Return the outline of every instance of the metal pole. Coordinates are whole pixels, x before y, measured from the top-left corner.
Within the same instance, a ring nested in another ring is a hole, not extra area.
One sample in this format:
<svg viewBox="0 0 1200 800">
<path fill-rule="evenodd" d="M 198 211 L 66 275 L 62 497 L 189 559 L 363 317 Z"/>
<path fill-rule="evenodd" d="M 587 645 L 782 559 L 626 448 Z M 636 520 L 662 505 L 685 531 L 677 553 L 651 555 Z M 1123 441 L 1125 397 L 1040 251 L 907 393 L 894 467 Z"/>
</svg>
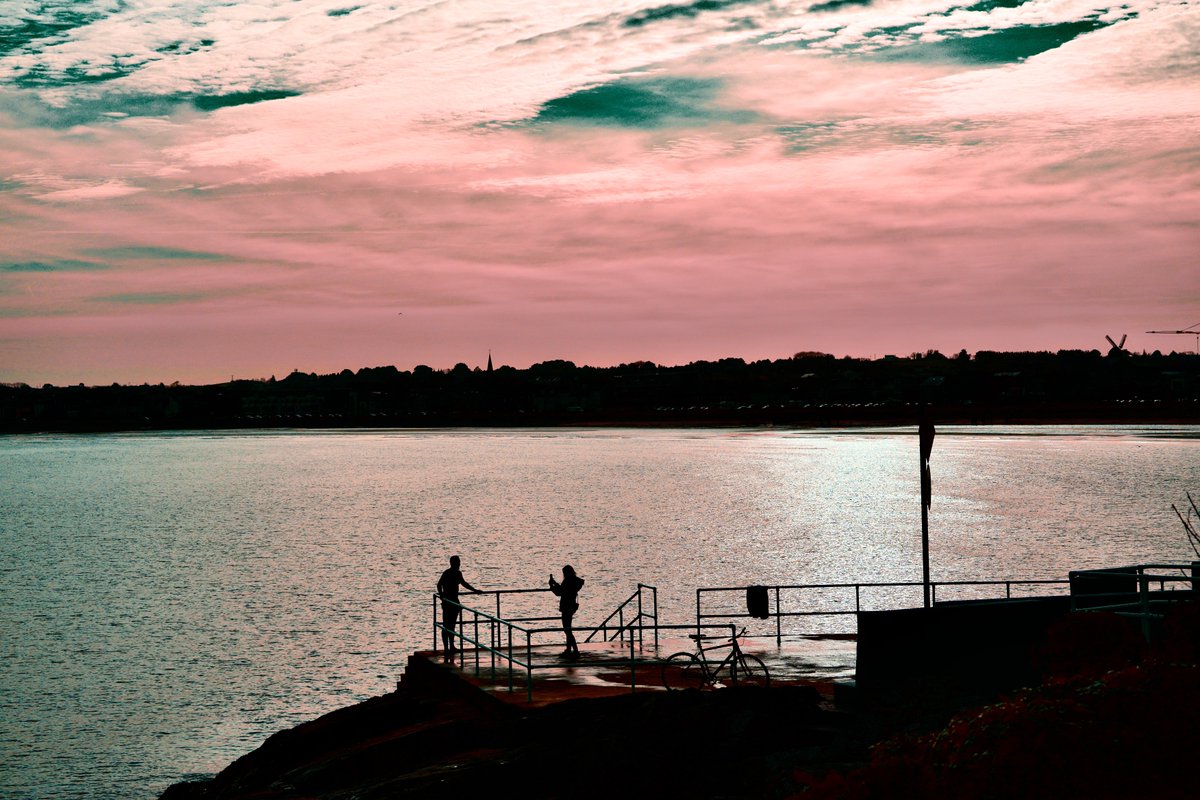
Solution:
<svg viewBox="0 0 1200 800">
<path fill-rule="evenodd" d="M 656 653 L 659 646 L 659 625 L 658 614 L 657 591 L 657 587 L 652 587 L 652 593 L 654 613 L 654 639 Z M 1194 573 L 1198 567 L 1194 565 L 1193 569 Z M 1200 561 L 1195 563 L 1200 566 Z"/>
<path fill-rule="evenodd" d="M 631 692 L 635 693 L 636 691 L 635 659 L 633 638 L 631 634 L 630 641 L 630 660 L 631 682 Z"/>
<path fill-rule="evenodd" d="M 527 702 L 532 702 L 532 681 L 533 671 L 531 647 L 531 635 L 529 631 L 526 631 L 526 642 L 527 686 Z"/>
<path fill-rule="evenodd" d="M 780 596 L 780 590 L 778 586 L 775 586 L 775 613 L 777 624 L 777 647 L 781 646 L 781 619 Z"/>
<path fill-rule="evenodd" d="M 861 610 L 860 599 L 860 584 L 854 584 L 855 592 L 855 604 L 856 606 L 855 611 L 857 615 Z"/>
<path fill-rule="evenodd" d="M 473 609 L 474 619 L 474 636 L 473 636 L 475 643 L 475 672 L 477 676 L 480 671 L 480 651 L 479 644 L 480 640 L 479 633 L 479 612 Z"/>
<path fill-rule="evenodd" d="M 437 612 L 438 598 L 436 593 L 433 598 L 433 651 L 438 652 L 438 617 Z"/>
<path fill-rule="evenodd" d="M 644 647 L 644 637 L 642 611 L 642 599 L 641 584 L 638 584 L 637 590 L 638 612 L 638 643 L 639 647 Z"/>
<path fill-rule="evenodd" d="M 922 560 L 923 574 L 924 608 L 931 608 L 931 596 L 929 554 L 928 509 L 923 500 L 921 507 L 922 531 Z M 924 463 L 922 458 L 922 471 L 924 468 Z"/>
<path fill-rule="evenodd" d="M 1151 638 L 1150 619 L 1149 588 L 1149 580 L 1143 571 L 1139 570 L 1139 586 L 1142 624 L 1142 630 L 1145 640 L 1149 643 Z"/>
<path fill-rule="evenodd" d="M 618 610 L 619 632 L 620 639 L 623 643 L 625 634 L 623 616 L 623 606 Z"/>
<path fill-rule="evenodd" d="M 699 637 L 701 632 L 700 624 L 701 626 L 700 605 L 700 601 L 702 589 L 696 589 L 696 636 Z"/>
<path fill-rule="evenodd" d="M 512 625 L 507 625 L 508 637 L 508 691 L 511 692 L 514 690 L 513 683 L 513 652 L 512 629 Z"/>
<path fill-rule="evenodd" d="M 924 600 L 924 608 L 930 608 L 932 600 L 930 582 L 928 512 L 932 494 L 929 462 L 935 435 L 935 426 L 923 408 L 918 427 L 919 449 L 919 471 L 921 492 L 922 524 L 922 557 Z"/>
</svg>

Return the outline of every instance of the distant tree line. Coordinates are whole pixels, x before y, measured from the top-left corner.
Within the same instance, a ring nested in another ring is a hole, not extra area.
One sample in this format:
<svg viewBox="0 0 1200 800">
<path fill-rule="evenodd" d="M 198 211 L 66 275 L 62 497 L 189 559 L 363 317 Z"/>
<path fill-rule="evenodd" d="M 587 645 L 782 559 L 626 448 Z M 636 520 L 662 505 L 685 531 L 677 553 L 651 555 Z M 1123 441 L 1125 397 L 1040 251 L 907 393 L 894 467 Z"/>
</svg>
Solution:
<svg viewBox="0 0 1200 800">
<path fill-rule="evenodd" d="M 644 360 L 612 367 L 588 367 L 557 359 L 522 369 L 502 366 L 490 371 L 460 363 L 444 371 L 421 365 L 408 372 L 387 365 L 322 375 L 296 371 L 282 379 L 238 380 L 212 385 L 0 386 L 0 432 L 87 431 L 193 428 L 589 425 L 809 425 L 910 424 L 924 407 L 940 421 L 968 423 L 1057 422 L 1200 421 L 1200 356 L 1186 353 L 1102 354 L 1098 351 L 1063 350 L 1056 352 L 962 352 L 948 357 L 936 351 L 871 360 L 804 352 L 786 359 L 747 362 L 737 357 L 665 367 Z"/>
</svg>

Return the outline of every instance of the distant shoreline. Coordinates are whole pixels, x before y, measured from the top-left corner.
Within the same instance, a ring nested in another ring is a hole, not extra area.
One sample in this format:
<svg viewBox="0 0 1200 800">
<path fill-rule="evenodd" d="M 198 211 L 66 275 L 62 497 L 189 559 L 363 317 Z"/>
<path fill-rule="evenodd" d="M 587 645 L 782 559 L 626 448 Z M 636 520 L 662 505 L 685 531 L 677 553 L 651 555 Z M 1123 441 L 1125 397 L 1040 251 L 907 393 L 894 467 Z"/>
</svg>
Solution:
<svg viewBox="0 0 1200 800">
<path fill-rule="evenodd" d="M 338 415 L 314 415 L 273 419 L 247 418 L 197 420 L 190 424 L 131 425 L 78 423 L 42 426 L 9 422 L 0 427 L 0 435 L 77 433 L 81 434 L 189 431 L 321 430 L 351 430 L 355 431 L 444 429 L 631 428 L 650 429 L 693 428 L 699 429 L 746 428 L 813 430 L 906 427 L 916 425 L 922 410 L 913 408 L 908 415 L 855 415 L 842 409 L 831 409 L 829 415 L 805 415 L 767 411 L 745 416 L 708 415 L 661 415 L 656 418 L 559 415 L 506 417 L 453 416 L 449 415 L 389 416 L 352 420 Z M 932 406 L 926 411 L 936 424 L 971 427 L 1002 426 L 1127 425 L 1200 426 L 1200 403 L 1141 411 L 1134 408 L 1123 413 L 1069 415 L 1062 413 L 1039 413 L 1033 409 L 979 409 L 973 415 L 953 414 Z"/>
<path fill-rule="evenodd" d="M 692 427 L 781 426 L 803 428 L 910 425 L 925 415 L 942 424 L 1200 424 L 1200 356 L 1190 354 L 1102 356 L 1099 352 L 1065 351 L 1058 353 L 980 353 L 949 358 L 937 353 L 871 361 L 802 353 L 790 359 L 748 363 L 738 358 L 668 367 L 641 361 L 609 368 L 582 367 L 566 361 L 545 362 L 520 371 L 506 366 L 485 370 L 460 364 L 450 369 L 375 367 L 324 375 L 295 372 L 282 379 L 237 380 L 215 385 L 0 386 L 0 432 L 106 432 L 152 430 L 319 428 L 561 427 L 565 426 Z"/>
</svg>

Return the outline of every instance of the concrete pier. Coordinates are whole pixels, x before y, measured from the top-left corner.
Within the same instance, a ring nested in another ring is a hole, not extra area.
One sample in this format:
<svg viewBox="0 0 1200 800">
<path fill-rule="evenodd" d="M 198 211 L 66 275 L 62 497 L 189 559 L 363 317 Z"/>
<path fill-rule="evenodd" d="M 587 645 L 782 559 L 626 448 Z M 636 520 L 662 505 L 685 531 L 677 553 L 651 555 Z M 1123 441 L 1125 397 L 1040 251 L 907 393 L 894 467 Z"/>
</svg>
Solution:
<svg viewBox="0 0 1200 800">
<path fill-rule="evenodd" d="M 520 665 L 510 668 L 507 660 L 484 649 L 468 649 L 456 652 L 453 664 L 444 663 L 441 651 L 421 651 L 410 656 L 404 682 L 444 680 L 443 671 L 451 672 L 456 679 L 505 703 L 539 707 L 569 699 L 606 697 L 646 691 L 665 691 L 662 679 L 662 660 L 677 652 L 695 652 L 695 642 L 686 638 L 664 638 L 656 648 L 650 641 L 631 650 L 627 642 L 583 643 L 578 661 L 560 658 L 561 644 L 532 646 L 532 692 L 529 685 L 530 671 Z M 856 641 L 852 637 L 789 637 L 778 646 L 773 639 L 740 639 L 743 651 L 761 658 L 770 672 L 772 686 L 811 686 L 831 702 L 834 683 L 855 677 Z M 513 656 L 524 663 L 527 654 L 523 648 Z M 718 651 L 709 656 L 719 661 L 727 651 Z"/>
</svg>

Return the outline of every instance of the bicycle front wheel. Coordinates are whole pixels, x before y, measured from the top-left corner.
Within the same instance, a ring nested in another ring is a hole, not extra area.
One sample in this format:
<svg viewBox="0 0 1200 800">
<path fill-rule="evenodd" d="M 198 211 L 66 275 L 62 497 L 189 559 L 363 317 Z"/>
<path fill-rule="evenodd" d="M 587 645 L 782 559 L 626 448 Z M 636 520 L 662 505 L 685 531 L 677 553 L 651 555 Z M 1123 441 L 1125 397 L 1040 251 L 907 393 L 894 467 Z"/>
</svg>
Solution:
<svg viewBox="0 0 1200 800">
<path fill-rule="evenodd" d="M 696 689 L 702 688 L 704 683 L 703 666 L 693 654 L 682 650 L 672 655 L 662 664 L 662 677 L 663 685 L 669 690 Z"/>
<path fill-rule="evenodd" d="M 767 688 L 770 683 L 770 677 L 766 666 L 757 656 L 742 654 L 739 660 L 734 678 L 735 686 L 753 686 Z"/>
</svg>

